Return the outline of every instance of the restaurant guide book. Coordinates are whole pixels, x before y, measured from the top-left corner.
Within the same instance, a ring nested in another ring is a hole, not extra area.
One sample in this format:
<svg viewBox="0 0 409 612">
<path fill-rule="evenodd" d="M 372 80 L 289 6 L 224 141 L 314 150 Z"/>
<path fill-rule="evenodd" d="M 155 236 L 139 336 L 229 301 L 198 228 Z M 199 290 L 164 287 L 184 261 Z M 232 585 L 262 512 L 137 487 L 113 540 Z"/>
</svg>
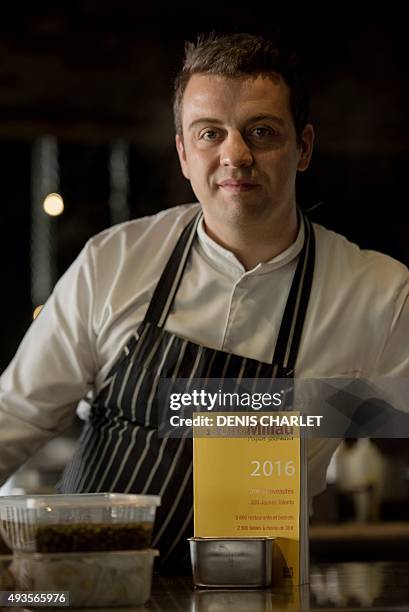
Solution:
<svg viewBox="0 0 409 612">
<path fill-rule="evenodd" d="M 299 427 L 274 427 L 264 428 L 259 425 L 255 427 L 246 426 L 232 427 L 195 427 L 193 441 L 194 505 L 194 537 L 276 537 L 273 558 L 273 586 L 285 586 L 306 584 L 309 578 L 308 517 L 307 470 L 306 439 L 300 435 Z M 280 412 L 280 416 L 297 413 Z M 232 412 L 220 414 L 233 416 Z"/>
</svg>

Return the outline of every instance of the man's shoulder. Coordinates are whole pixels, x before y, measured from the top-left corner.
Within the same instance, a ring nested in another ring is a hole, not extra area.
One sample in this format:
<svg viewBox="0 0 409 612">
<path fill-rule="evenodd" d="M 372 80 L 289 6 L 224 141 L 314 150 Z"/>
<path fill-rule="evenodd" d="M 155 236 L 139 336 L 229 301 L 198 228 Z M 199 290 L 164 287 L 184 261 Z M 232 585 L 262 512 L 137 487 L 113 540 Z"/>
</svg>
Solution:
<svg viewBox="0 0 409 612">
<path fill-rule="evenodd" d="M 351 278 L 360 278 L 373 281 L 393 283 L 397 285 L 409 283 L 409 270 L 404 264 L 390 256 L 375 250 L 364 249 L 341 234 L 314 223 L 314 227 L 317 245 L 317 260 L 322 267 L 334 269 L 334 273 L 342 276 L 344 272 Z"/>
<path fill-rule="evenodd" d="M 155 214 L 142 217 L 121 223 L 108 228 L 93 236 L 89 241 L 90 246 L 97 249 L 102 249 L 116 245 L 124 247 L 134 245 L 140 241 L 146 239 L 160 240 L 161 237 L 166 238 L 173 230 L 177 233 L 190 221 L 200 208 L 200 204 L 194 203 L 192 204 L 184 204 L 163 210 Z"/>
</svg>

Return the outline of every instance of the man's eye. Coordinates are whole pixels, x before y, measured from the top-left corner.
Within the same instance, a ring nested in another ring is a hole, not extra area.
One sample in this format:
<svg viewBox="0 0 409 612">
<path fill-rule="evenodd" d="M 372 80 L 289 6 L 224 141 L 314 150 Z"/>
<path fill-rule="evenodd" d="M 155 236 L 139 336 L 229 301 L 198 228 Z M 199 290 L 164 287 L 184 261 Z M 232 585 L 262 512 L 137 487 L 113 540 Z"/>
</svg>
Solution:
<svg viewBox="0 0 409 612">
<path fill-rule="evenodd" d="M 211 141 L 215 140 L 217 138 L 218 134 L 215 130 L 205 130 L 205 131 L 201 133 L 200 138 L 204 140 Z"/>
<path fill-rule="evenodd" d="M 260 126 L 255 128 L 250 131 L 251 136 L 255 136 L 261 138 L 272 137 L 275 135 L 275 131 L 273 129 L 265 127 Z"/>
</svg>

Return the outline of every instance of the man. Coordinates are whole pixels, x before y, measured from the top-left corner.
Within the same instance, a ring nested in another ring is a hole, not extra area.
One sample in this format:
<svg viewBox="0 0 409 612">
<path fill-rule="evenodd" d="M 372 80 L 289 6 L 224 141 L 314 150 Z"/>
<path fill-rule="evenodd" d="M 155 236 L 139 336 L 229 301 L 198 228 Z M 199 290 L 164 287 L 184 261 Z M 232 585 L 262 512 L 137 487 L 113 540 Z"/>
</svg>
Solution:
<svg viewBox="0 0 409 612">
<path fill-rule="evenodd" d="M 244 378 L 404 376 L 408 374 L 409 274 L 405 266 L 379 253 L 363 251 L 340 236 L 312 223 L 296 209 L 295 174 L 308 168 L 315 136 L 308 118 L 308 102 L 295 58 L 277 50 L 273 44 L 257 36 L 239 35 L 203 38 L 187 47 L 184 67 L 176 79 L 175 102 L 176 145 L 183 173 L 191 183 L 200 204 L 181 206 L 106 230 L 89 241 L 76 261 L 61 279 L 38 319 L 34 322 L 0 383 L 0 469 L 3 480 L 46 440 L 62 431 L 72 420 L 78 400 L 91 391 L 94 400 L 75 455 L 63 476 L 60 487 L 63 492 L 116 491 L 159 494 L 162 498 L 153 545 L 160 547 L 164 563 L 186 555 L 185 538 L 192 534 L 192 470 L 190 441 L 158 437 L 158 388 L 161 378 Z M 338 440 L 311 440 L 309 446 L 309 490 L 314 495 L 324 489 L 326 468 Z"/>
</svg>

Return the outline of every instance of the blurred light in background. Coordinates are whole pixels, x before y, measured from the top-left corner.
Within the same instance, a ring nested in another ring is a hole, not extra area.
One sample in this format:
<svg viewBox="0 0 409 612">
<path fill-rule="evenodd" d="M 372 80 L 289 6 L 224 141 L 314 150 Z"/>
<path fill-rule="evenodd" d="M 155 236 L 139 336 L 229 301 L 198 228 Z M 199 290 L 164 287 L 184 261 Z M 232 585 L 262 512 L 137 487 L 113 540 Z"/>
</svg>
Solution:
<svg viewBox="0 0 409 612">
<path fill-rule="evenodd" d="M 129 198 L 129 144 L 123 140 L 117 140 L 111 143 L 109 161 L 109 169 L 110 189 L 109 204 L 111 224 L 115 224 L 130 220 L 131 214 L 128 200 Z"/>
<path fill-rule="evenodd" d="M 44 214 L 45 200 L 50 196 L 58 196 L 60 188 L 58 145 L 56 138 L 49 136 L 44 136 L 39 138 L 33 143 L 31 171 L 31 238 L 30 253 L 31 275 L 31 298 L 33 307 L 44 303 L 50 294 L 57 278 L 57 272 L 56 255 L 57 251 L 56 236 L 56 222 L 50 212 Z M 57 205 L 61 207 L 61 200 Z"/>
<path fill-rule="evenodd" d="M 43 208 L 46 213 L 51 216 L 57 216 L 61 214 L 64 210 L 64 204 L 63 199 L 61 195 L 57 193 L 49 193 L 45 198 L 43 202 Z"/>
<path fill-rule="evenodd" d="M 38 316 L 43 307 L 43 304 L 41 304 L 36 307 L 33 312 L 33 321 Z"/>
</svg>

